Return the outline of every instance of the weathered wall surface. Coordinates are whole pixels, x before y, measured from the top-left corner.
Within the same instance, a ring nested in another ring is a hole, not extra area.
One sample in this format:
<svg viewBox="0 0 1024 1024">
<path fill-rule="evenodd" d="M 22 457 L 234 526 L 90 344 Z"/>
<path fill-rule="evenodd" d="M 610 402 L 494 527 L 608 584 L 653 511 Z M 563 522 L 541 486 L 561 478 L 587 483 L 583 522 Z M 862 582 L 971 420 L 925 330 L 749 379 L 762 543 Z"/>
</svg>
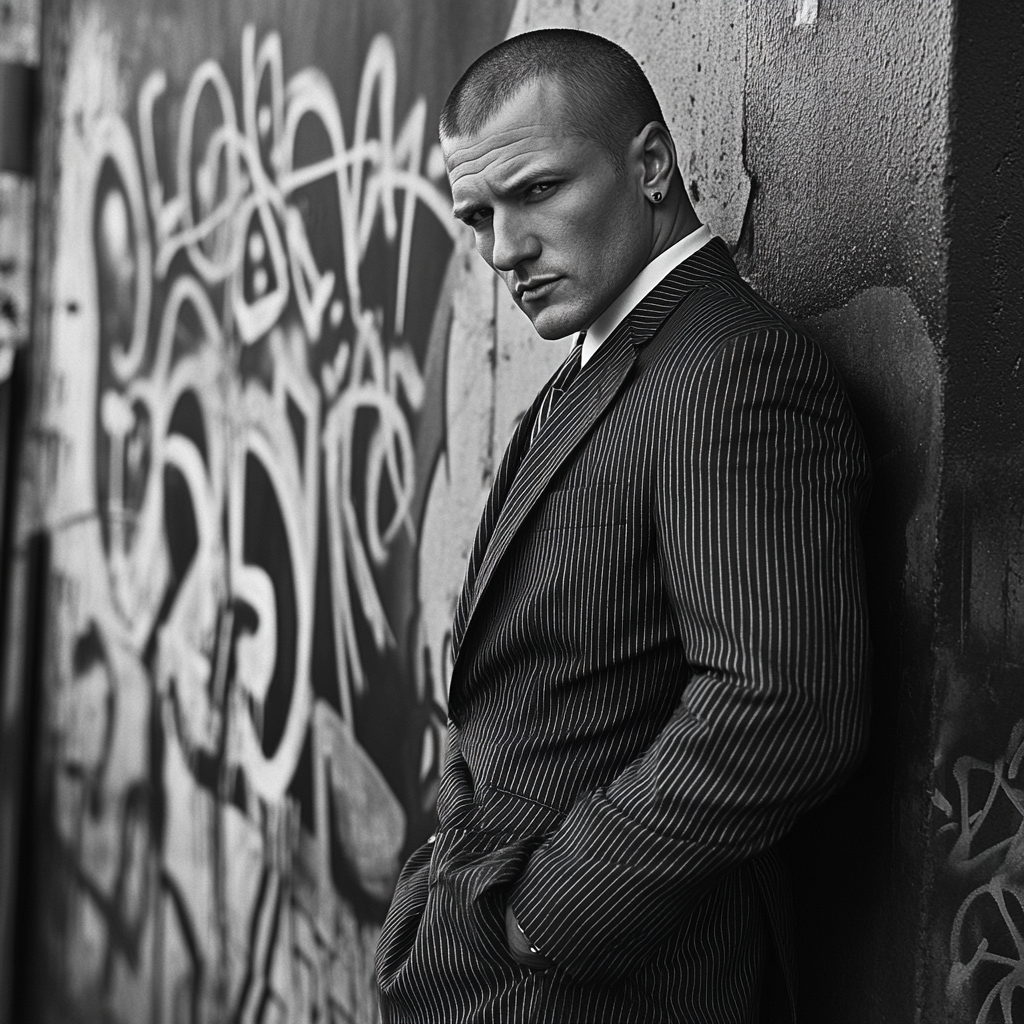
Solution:
<svg viewBox="0 0 1024 1024">
<path fill-rule="evenodd" d="M 938 968 L 929 972 L 923 996 L 925 1020 L 1024 1020 L 1024 675 L 1024 286 L 1024 7 L 983 1 L 959 4 L 956 21 L 950 132 L 949 231 L 943 499 L 939 524 L 938 598 L 936 608 L 934 731 L 931 741 L 932 840 L 927 913 L 930 962 Z"/>
<path fill-rule="evenodd" d="M 489 4 L 240 0 L 68 0 L 50 10 L 35 393 L 21 536 L 43 527 L 52 538 L 38 814 L 41 877 L 33 996 L 39 1019 L 165 1021 L 372 1019 L 372 950 L 399 859 L 429 832 L 443 734 L 448 630 L 478 512 L 514 422 L 566 350 L 539 340 L 450 218 L 433 125 L 446 90 L 474 55 L 507 33 L 566 24 L 614 37 L 638 58 L 660 94 L 698 212 L 734 249 L 742 273 L 821 340 L 844 374 L 874 459 L 875 487 L 866 527 L 874 648 L 872 748 L 855 780 L 803 822 L 787 845 L 795 876 L 806 1021 L 1023 1020 L 1012 999 L 1021 971 L 1022 715 L 1024 468 L 1021 265 L 1022 15 L 997 2 L 820 4 L 817 0 L 523 0 Z"/>
<path fill-rule="evenodd" d="M 906 2 L 886 5 L 824 5 L 813 25 L 786 24 L 783 3 L 754 7 L 747 93 L 748 163 L 757 185 L 747 234 L 741 242 L 741 264 L 759 289 L 809 325 L 842 369 L 867 437 L 876 479 L 866 530 L 874 650 L 872 744 L 860 774 L 834 800 L 804 822 L 788 844 L 797 877 L 804 994 L 809 1018 L 842 1021 L 910 1021 L 919 1011 L 918 973 L 924 868 L 925 787 L 920 776 L 927 759 L 933 618 L 944 404 L 943 347 L 947 248 L 944 225 L 953 6 Z"/>
</svg>

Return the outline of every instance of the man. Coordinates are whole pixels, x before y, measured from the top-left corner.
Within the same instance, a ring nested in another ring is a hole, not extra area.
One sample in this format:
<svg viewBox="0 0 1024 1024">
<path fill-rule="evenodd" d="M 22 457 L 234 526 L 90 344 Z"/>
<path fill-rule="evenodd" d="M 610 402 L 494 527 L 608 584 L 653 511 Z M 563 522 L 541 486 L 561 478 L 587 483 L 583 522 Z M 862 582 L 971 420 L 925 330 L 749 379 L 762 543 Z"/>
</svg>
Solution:
<svg viewBox="0 0 1024 1024">
<path fill-rule="evenodd" d="M 700 225 L 683 188 L 673 143 L 651 88 L 633 59 L 606 39 L 555 29 L 512 38 L 479 59 L 456 86 L 442 114 L 441 133 L 456 215 L 472 227 L 479 251 L 544 338 L 586 334 L 522 419 L 509 445 L 482 517 L 454 627 L 449 746 L 438 803 L 439 830 L 404 869 L 379 944 L 377 968 L 386 1021 L 694 1021 L 724 1024 L 758 1019 L 763 978 L 779 962 L 790 979 L 784 883 L 772 845 L 851 771 L 864 742 L 866 636 L 858 522 L 868 483 L 867 459 L 844 393 L 822 352 L 741 280 L 722 242 Z"/>
</svg>

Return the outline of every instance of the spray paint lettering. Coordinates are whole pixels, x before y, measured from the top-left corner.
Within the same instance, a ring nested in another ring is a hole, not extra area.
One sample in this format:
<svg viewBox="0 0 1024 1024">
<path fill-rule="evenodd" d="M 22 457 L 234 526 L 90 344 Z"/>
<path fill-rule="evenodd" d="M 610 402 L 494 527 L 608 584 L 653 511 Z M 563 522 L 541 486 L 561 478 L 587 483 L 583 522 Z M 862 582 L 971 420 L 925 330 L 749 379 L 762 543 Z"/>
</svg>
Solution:
<svg viewBox="0 0 1024 1024">
<path fill-rule="evenodd" d="M 444 733 L 443 680 L 430 670 L 445 639 L 426 636 L 416 608 L 417 533 L 443 433 L 430 414 L 444 362 L 450 283 L 443 269 L 458 229 L 436 181 L 443 169 L 436 150 L 424 153 L 427 101 L 418 98 L 399 125 L 396 118 L 397 59 L 389 38 L 378 35 L 367 52 L 350 136 L 330 80 L 314 67 L 285 79 L 281 38 L 242 32 L 240 97 L 217 61 L 201 62 L 182 91 L 156 70 L 138 90 L 134 123 L 112 112 L 100 117 L 91 136 L 88 241 L 98 367 L 86 465 L 94 510 L 84 547 L 56 560 L 62 638 L 51 721 L 55 754 L 48 795 L 56 859 L 70 881 L 63 897 L 66 1001 L 119 1019 L 175 1022 L 373 1019 L 372 958 L 381 919 L 404 853 L 423 838 L 433 805 Z M 389 759 L 371 756 L 362 724 L 374 699 L 406 708 Z M 436 308 L 410 308 L 410 287 L 426 250 L 436 273 Z"/>
<path fill-rule="evenodd" d="M 1024 719 L 1015 724 L 1004 753 L 990 762 L 970 756 L 958 757 L 952 771 L 957 790 L 953 802 L 936 790 L 933 804 L 950 819 L 938 833 L 955 839 L 947 857 L 947 868 L 955 878 L 971 887 L 955 914 L 950 939 L 951 968 L 947 983 L 948 1002 L 963 1018 L 982 1024 L 994 1020 L 1013 1024 L 1014 991 L 1024 988 L 1024 789 L 1021 785 L 1021 765 L 1024 758 Z"/>
</svg>

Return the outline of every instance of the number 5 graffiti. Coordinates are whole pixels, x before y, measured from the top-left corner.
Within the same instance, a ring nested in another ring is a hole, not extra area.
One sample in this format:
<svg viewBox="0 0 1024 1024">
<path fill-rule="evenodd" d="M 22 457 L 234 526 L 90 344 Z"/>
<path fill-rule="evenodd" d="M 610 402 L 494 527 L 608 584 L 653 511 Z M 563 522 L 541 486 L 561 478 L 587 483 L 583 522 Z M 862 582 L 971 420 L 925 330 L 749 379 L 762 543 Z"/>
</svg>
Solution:
<svg viewBox="0 0 1024 1024">
<path fill-rule="evenodd" d="M 350 138 L 331 81 L 314 67 L 285 78 L 281 38 L 243 29 L 239 98 L 219 62 L 203 61 L 181 89 L 155 69 L 138 89 L 134 124 L 108 110 L 89 128 L 83 275 L 91 299 L 81 314 L 98 356 L 87 451 L 74 465 L 95 504 L 95 549 L 66 552 L 61 572 L 91 597 L 63 610 L 71 668 L 57 685 L 51 812 L 79 941 L 67 990 L 86 991 L 110 1012 L 167 1021 L 351 1019 L 373 1015 L 372 957 L 379 924 L 404 852 L 428 819 L 443 744 L 444 708 L 423 675 L 423 637 L 416 620 L 417 534 L 441 438 L 421 428 L 443 369 L 450 280 L 443 267 L 457 237 L 447 199 L 423 168 L 442 165 L 424 151 L 427 101 L 416 98 L 400 125 L 396 121 L 397 63 L 391 40 L 378 35 L 367 50 Z M 370 755 L 362 732 L 368 699 L 382 686 L 402 696 L 405 734 L 392 763 Z M 430 310 L 411 284 L 421 272 L 436 286 Z M 101 581 L 83 566 L 102 565 Z M 416 241 L 428 229 L 433 249 Z"/>
</svg>

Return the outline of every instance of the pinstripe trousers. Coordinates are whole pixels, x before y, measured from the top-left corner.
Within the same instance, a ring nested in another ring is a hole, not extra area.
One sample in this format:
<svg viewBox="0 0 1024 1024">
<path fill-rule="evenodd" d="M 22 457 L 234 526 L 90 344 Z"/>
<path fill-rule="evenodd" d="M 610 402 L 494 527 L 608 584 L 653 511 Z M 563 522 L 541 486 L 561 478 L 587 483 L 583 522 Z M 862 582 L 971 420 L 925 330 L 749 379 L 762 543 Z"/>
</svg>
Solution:
<svg viewBox="0 0 1024 1024">
<path fill-rule="evenodd" d="M 785 880 L 773 848 L 798 816 L 846 779 L 862 752 L 866 732 L 868 647 L 859 523 L 870 482 L 866 452 L 842 386 L 822 351 L 744 283 L 717 238 L 670 273 L 616 329 L 572 383 L 532 443 L 529 436 L 543 390 L 511 439 L 483 513 L 454 625 L 449 747 L 438 797 L 438 835 L 413 854 L 400 878 L 379 942 L 377 972 L 384 1021 L 675 1021 L 729 1024 L 756 1019 L 766 962 L 781 962 L 792 1004 L 792 971 Z M 504 913 L 510 903 L 525 932 L 555 966 L 533 972 L 513 961 L 505 942 Z"/>
</svg>

